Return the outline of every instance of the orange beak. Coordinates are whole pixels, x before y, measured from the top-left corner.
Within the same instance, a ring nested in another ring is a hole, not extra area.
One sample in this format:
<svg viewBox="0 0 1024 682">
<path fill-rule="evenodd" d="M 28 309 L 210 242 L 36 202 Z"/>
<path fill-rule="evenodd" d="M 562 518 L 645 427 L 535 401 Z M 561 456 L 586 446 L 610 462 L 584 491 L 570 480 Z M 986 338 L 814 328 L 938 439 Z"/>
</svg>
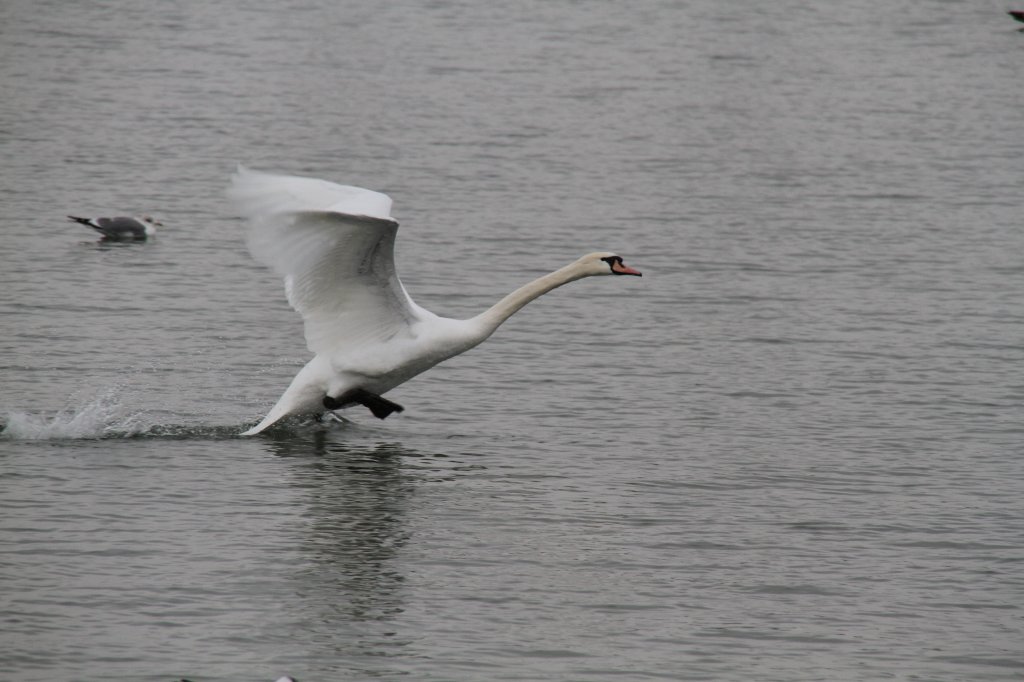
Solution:
<svg viewBox="0 0 1024 682">
<path fill-rule="evenodd" d="M 627 275 L 642 276 L 642 272 L 624 265 L 618 261 L 612 261 L 611 270 L 617 274 Z"/>
</svg>

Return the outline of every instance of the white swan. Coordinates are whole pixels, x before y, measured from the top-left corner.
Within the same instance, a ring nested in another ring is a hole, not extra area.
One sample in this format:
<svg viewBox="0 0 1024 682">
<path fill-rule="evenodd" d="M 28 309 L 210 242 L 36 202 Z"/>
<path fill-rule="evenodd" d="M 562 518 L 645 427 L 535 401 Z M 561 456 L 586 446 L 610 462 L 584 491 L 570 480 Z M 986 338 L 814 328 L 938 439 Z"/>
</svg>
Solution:
<svg viewBox="0 0 1024 682">
<path fill-rule="evenodd" d="M 437 316 L 414 303 L 399 280 L 394 263 L 394 245 L 398 224 L 390 215 L 391 199 L 384 194 L 316 179 L 259 173 L 239 167 L 228 193 L 240 213 L 249 220 L 248 245 L 252 255 L 284 276 L 288 301 L 304 318 L 306 341 L 315 357 L 299 372 L 271 411 L 255 426 L 241 435 L 255 435 L 287 416 L 316 414 L 360 404 L 382 419 L 404 408 L 380 396 L 393 388 L 445 360 L 466 351 L 488 338 L 504 321 L 529 302 L 554 288 L 584 277 L 598 275 L 642 275 L 639 271 L 625 266 L 619 256 L 608 252 L 591 253 L 514 291 L 484 313 L 464 321 Z"/>
</svg>

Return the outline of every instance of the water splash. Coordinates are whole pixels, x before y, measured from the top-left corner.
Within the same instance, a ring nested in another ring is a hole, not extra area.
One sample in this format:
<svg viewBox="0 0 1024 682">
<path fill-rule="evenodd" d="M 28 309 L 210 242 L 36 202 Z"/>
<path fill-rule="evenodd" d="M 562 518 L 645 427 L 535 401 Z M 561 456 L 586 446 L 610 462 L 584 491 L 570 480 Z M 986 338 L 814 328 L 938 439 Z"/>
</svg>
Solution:
<svg viewBox="0 0 1024 682">
<path fill-rule="evenodd" d="M 228 439 L 241 438 L 240 433 L 252 425 L 211 425 L 155 424 L 142 413 L 109 419 L 103 418 L 97 419 L 97 411 L 90 406 L 77 412 L 63 412 L 51 417 L 20 412 L 11 412 L 0 417 L 0 440 L 49 440 L 146 438 L 161 439 Z"/>
<path fill-rule="evenodd" d="M 109 437 L 130 437 L 144 433 L 153 427 L 143 412 L 133 412 L 124 407 L 122 400 L 122 391 L 111 387 L 89 400 L 84 406 L 77 408 L 66 408 L 51 416 L 14 411 L 2 417 L 3 426 L 0 438 L 9 439 L 43 440 L 54 439 L 95 439 Z"/>
<path fill-rule="evenodd" d="M 46 414 L 12 411 L 0 415 L 0 440 L 54 440 L 152 438 L 163 439 L 235 439 L 253 423 L 218 425 L 188 423 L 197 416 L 139 410 L 131 386 L 116 385 L 88 395 L 82 393 L 74 394 L 69 398 L 69 406 L 56 413 Z M 332 415 L 330 419 L 317 420 L 306 418 L 282 420 L 274 430 L 343 430 L 354 425 L 343 417 Z"/>
</svg>

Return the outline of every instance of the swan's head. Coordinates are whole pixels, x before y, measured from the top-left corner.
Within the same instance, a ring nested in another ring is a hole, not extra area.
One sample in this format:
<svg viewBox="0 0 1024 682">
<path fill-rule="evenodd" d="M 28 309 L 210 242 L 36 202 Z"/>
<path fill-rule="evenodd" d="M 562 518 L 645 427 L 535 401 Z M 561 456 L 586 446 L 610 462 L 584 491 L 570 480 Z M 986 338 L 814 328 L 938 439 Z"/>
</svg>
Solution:
<svg viewBox="0 0 1024 682">
<path fill-rule="evenodd" d="M 585 276 L 594 275 L 625 275 L 642 276 L 642 272 L 624 265 L 622 257 L 610 252 L 596 252 L 584 256 L 576 262 L 583 269 Z"/>
</svg>

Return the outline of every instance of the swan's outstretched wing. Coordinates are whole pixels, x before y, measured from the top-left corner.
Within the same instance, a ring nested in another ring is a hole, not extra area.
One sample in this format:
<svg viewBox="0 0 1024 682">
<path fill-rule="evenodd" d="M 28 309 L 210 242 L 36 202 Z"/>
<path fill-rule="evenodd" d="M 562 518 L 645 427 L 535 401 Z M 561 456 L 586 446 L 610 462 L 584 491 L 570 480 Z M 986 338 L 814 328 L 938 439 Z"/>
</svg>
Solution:
<svg viewBox="0 0 1024 682">
<path fill-rule="evenodd" d="M 311 352 L 333 354 L 351 351 L 411 335 L 410 326 L 429 315 L 409 298 L 394 269 L 394 244 L 398 223 L 390 217 L 391 199 L 383 194 L 315 179 L 257 173 L 240 168 L 228 193 L 241 213 L 250 220 L 247 243 L 253 256 L 283 276 L 289 302 L 304 318 L 307 343 Z"/>
</svg>

